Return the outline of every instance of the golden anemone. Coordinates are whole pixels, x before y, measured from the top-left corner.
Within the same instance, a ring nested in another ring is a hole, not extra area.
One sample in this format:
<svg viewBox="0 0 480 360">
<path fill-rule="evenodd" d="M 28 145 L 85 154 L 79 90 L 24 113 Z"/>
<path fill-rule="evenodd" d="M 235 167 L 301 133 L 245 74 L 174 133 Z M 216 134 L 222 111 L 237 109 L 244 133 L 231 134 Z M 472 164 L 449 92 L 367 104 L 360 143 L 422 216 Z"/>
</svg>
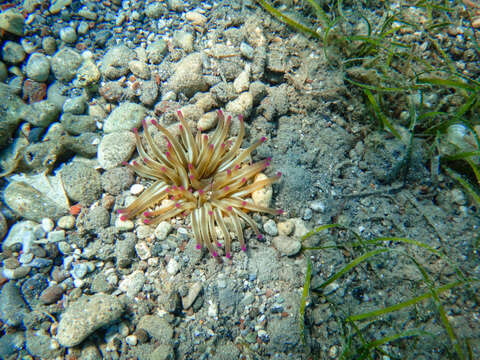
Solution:
<svg viewBox="0 0 480 360">
<path fill-rule="evenodd" d="M 222 246 L 217 237 L 216 226 L 220 229 L 225 245 L 225 257 L 231 258 L 231 231 L 239 240 L 242 250 L 247 251 L 242 228 L 242 220 L 251 226 L 260 240 L 262 237 L 255 222 L 247 213 L 251 211 L 280 215 L 282 211 L 254 204 L 251 200 L 251 193 L 277 181 L 281 174 L 258 181 L 253 182 L 253 178 L 270 165 L 270 158 L 253 164 L 249 162 L 250 154 L 265 141 L 263 137 L 246 149 L 241 150 L 245 129 L 243 118 L 239 115 L 240 127 L 239 133 L 234 142 L 226 140 L 230 129 L 231 117 L 225 118 L 223 112 L 219 110 L 217 127 L 211 136 L 201 133 L 201 128 L 194 136 L 182 113 L 178 110 L 180 136 L 178 140 L 174 135 L 154 120 L 149 121 L 166 137 L 168 150 L 163 153 L 150 134 L 147 121 L 143 120 L 144 136 L 151 151 L 147 152 L 136 129 L 134 129 L 136 144 L 142 162 L 123 163 L 135 171 L 139 176 L 153 180 L 155 182 L 127 207 L 119 210 L 122 220 L 130 219 L 142 213 L 146 224 L 156 224 L 179 215 L 189 217 L 198 250 L 204 245 L 215 258 L 219 255 L 215 248 Z M 174 200 L 159 208 L 155 208 L 164 199 Z"/>
</svg>

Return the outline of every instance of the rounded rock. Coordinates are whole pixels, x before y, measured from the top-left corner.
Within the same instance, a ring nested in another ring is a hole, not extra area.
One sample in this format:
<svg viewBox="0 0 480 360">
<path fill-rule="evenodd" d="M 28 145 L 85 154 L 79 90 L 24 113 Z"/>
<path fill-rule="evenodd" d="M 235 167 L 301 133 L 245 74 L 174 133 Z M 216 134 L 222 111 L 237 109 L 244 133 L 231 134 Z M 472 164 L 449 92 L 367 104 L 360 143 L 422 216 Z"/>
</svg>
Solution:
<svg viewBox="0 0 480 360">
<path fill-rule="evenodd" d="M 138 128 L 141 124 L 146 114 L 146 109 L 141 105 L 134 103 L 124 103 L 113 110 L 111 114 L 105 120 L 103 129 L 105 133 L 110 133 L 130 130 L 134 128 Z"/>
<path fill-rule="evenodd" d="M 297 240 L 287 236 L 286 236 L 281 235 L 274 238 L 273 237 L 272 243 L 275 248 L 283 255 L 287 256 L 291 256 L 295 255 L 300 251 L 302 246 L 300 241 Z"/>
<path fill-rule="evenodd" d="M 22 62 L 25 58 L 26 54 L 21 45 L 15 42 L 9 41 L 8 41 L 4 43 L 1 54 L 2 54 L 2 58 L 5 62 L 13 64 L 18 64 Z"/>
<path fill-rule="evenodd" d="M 92 296 L 83 295 L 75 302 L 70 305 L 63 314 L 58 326 L 57 339 L 62 346 L 69 347 L 76 346 L 80 343 L 96 330 L 117 320 L 122 314 L 124 310 L 122 303 L 114 296 L 100 293 Z"/>
<path fill-rule="evenodd" d="M 126 131 L 118 132 L 107 134 L 103 137 L 99 145 L 97 156 L 100 166 L 106 170 L 115 168 L 125 161 L 129 160 L 135 148 L 135 137 L 133 133 Z"/>
<path fill-rule="evenodd" d="M 88 205 L 99 198 L 101 193 L 101 185 L 100 174 L 94 169 L 80 162 L 75 162 L 68 165 L 61 170 L 61 175 L 67 195 L 73 200 L 75 201 L 84 203 Z"/>
<path fill-rule="evenodd" d="M 48 59 L 44 54 L 38 53 L 33 53 L 29 58 L 27 63 L 26 70 L 27 77 L 33 80 L 40 82 L 44 82 L 47 80 L 50 73 L 50 63 Z"/>
<path fill-rule="evenodd" d="M 77 35 L 75 29 L 74 29 L 71 27 L 68 26 L 61 29 L 60 30 L 60 39 L 65 42 L 71 44 L 69 43 L 74 43 L 77 39 Z"/>
</svg>

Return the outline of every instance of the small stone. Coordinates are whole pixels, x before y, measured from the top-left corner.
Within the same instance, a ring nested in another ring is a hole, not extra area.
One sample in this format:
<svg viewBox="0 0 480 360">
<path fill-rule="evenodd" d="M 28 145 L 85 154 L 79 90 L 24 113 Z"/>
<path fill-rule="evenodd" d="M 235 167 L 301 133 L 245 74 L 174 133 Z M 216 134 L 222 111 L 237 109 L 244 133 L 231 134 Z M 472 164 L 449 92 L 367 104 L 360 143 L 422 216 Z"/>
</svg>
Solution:
<svg viewBox="0 0 480 360">
<path fill-rule="evenodd" d="M 72 29 L 74 28 L 68 26 L 61 29 L 59 34 L 61 40 L 67 43 L 74 43 L 77 39 L 77 35 L 75 29 Z"/>
<path fill-rule="evenodd" d="M 226 112 L 230 113 L 233 115 L 243 115 L 244 118 L 247 118 L 250 114 L 252 110 L 253 106 L 253 96 L 248 92 L 244 92 L 239 95 L 236 99 L 226 104 L 225 108 Z"/>
<path fill-rule="evenodd" d="M 52 285 L 45 289 L 41 294 L 39 300 L 45 305 L 47 305 L 52 304 L 56 302 L 62 297 L 64 290 L 61 285 Z"/>
<path fill-rule="evenodd" d="M 118 78 L 127 74 L 129 69 L 128 66 L 129 61 L 133 59 L 134 55 L 133 51 L 124 45 L 117 45 L 108 51 L 104 56 L 102 60 L 102 64 L 100 68 L 101 73 L 107 78 L 113 80 Z"/>
<path fill-rule="evenodd" d="M 173 227 L 169 222 L 163 221 L 162 222 L 158 224 L 154 231 L 154 236 L 155 234 L 156 239 L 161 241 L 165 240 L 171 231 L 172 231 Z"/>
<path fill-rule="evenodd" d="M 97 157 L 100 164 L 104 169 L 111 169 L 128 160 L 135 149 L 135 137 L 133 133 L 125 131 L 117 132 L 110 134 L 106 134 L 102 139 L 98 148 L 98 152 Z"/>
<path fill-rule="evenodd" d="M 189 32 L 181 30 L 178 30 L 174 32 L 173 37 L 173 44 L 189 53 L 193 51 L 193 45 L 194 39 L 193 35 Z"/>
<path fill-rule="evenodd" d="M 137 60 L 131 60 L 128 65 L 130 70 L 135 76 L 136 77 L 147 80 L 150 79 L 151 75 L 150 69 L 149 69 L 148 65 L 141 61 Z"/>
<path fill-rule="evenodd" d="M 134 128 L 138 128 L 141 124 L 144 118 L 146 113 L 146 109 L 141 105 L 134 103 L 130 103 L 126 102 L 116 108 L 115 108 L 105 121 L 103 129 L 105 133 L 110 133 L 124 131 L 126 130 L 129 131 Z"/>
<path fill-rule="evenodd" d="M 33 53 L 29 58 L 27 63 L 26 70 L 27 76 L 31 79 L 40 82 L 45 82 L 48 78 L 50 71 L 50 63 L 48 59 L 44 54 L 38 53 Z"/>
<path fill-rule="evenodd" d="M 122 220 L 121 217 L 118 217 L 115 221 L 115 227 L 120 231 L 129 231 L 134 229 L 135 225 L 133 221 L 129 220 Z"/>
<path fill-rule="evenodd" d="M 24 253 L 20 255 L 19 262 L 23 264 L 23 265 L 27 265 L 33 260 L 34 256 L 32 253 Z"/>
<path fill-rule="evenodd" d="M 247 91 L 249 88 L 250 68 L 251 67 L 247 66 L 246 67 L 238 76 L 234 81 L 233 84 L 235 91 L 240 94 L 241 93 Z"/>
<path fill-rule="evenodd" d="M 45 218 L 43 219 L 42 219 L 41 223 L 43 230 L 47 233 L 52 231 L 55 225 L 53 221 L 49 218 Z"/>
<path fill-rule="evenodd" d="M 182 305 L 185 310 L 191 307 L 194 302 L 200 293 L 202 289 L 202 285 L 200 282 L 196 282 L 190 287 L 187 295 L 183 297 L 182 298 Z"/>
<path fill-rule="evenodd" d="M 177 274 L 180 269 L 180 266 L 177 261 L 173 258 L 171 258 L 168 263 L 166 267 L 166 269 L 168 274 L 173 275 Z"/>
<path fill-rule="evenodd" d="M 288 236 L 291 235 L 294 229 L 294 224 L 292 221 L 288 220 L 283 222 L 278 223 L 277 227 L 278 229 L 279 234 L 282 235 Z"/>
<path fill-rule="evenodd" d="M 136 296 L 140 292 L 144 285 L 145 281 L 145 274 L 141 271 L 136 271 L 131 274 L 127 276 L 122 280 L 120 282 L 118 288 L 126 293 L 128 297 L 132 298 Z"/>
<path fill-rule="evenodd" d="M 11 326 L 17 326 L 21 324 L 24 317 L 28 311 L 27 306 L 25 302 L 22 297 L 20 292 L 14 281 L 10 281 L 3 285 L 0 294 L 0 318 L 4 324 Z"/>
<path fill-rule="evenodd" d="M 310 205 L 310 207 L 313 211 L 322 213 L 325 212 L 326 206 L 324 202 L 320 200 L 314 200 Z"/>
<path fill-rule="evenodd" d="M 2 272 L 3 276 L 8 279 L 20 279 L 25 277 L 30 272 L 31 268 L 32 267 L 26 266 L 21 266 L 14 269 L 6 269 L 4 268 Z"/>
<path fill-rule="evenodd" d="M 56 53 L 51 60 L 51 67 L 54 74 L 57 79 L 64 82 L 68 82 L 72 80 L 76 75 L 77 70 L 81 65 L 83 60 L 80 54 L 70 48 L 66 47 Z"/>
<path fill-rule="evenodd" d="M 75 224 L 75 217 L 70 215 L 69 215 L 59 218 L 59 220 L 57 222 L 57 226 L 62 229 L 68 230 L 73 228 Z"/>
<path fill-rule="evenodd" d="M 275 236 L 278 235 L 278 230 L 276 224 L 273 220 L 269 219 L 263 226 L 264 230 L 267 234 L 271 236 Z"/>
<path fill-rule="evenodd" d="M 203 131 L 207 131 L 215 127 L 218 121 L 218 114 L 216 111 L 212 111 L 202 115 L 197 124 L 197 128 L 202 130 Z"/>
<path fill-rule="evenodd" d="M 255 204 L 258 205 L 265 207 L 269 207 L 270 205 L 273 194 L 273 191 L 271 185 L 267 186 L 257 190 L 252 193 L 252 198 Z M 260 173 L 255 176 L 254 183 L 268 178 L 267 176 L 262 173 Z"/>
<path fill-rule="evenodd" d="M 301 249 L 301 242 L 293 238 L 282 235 L 281 235 L 274 238 L 273 237 L 272 243 L 275 248 L 283 255 L 290 256 L 296 255 Z"/>
<path fill-rule="evenodd" d="M 65 231 L 63 230 L 56 230 L 58 231 L 53 231 L 49 233 L 48 232 L 47 238 L 49 242 L 57 243 L 62 241 L 65 240 Z"/>
<path fill-rule="evenodd" d="M 166 320 L 155 315 L 144 315 L 140 320 L 137 326 L 137 329 L 143 329 L 153 338 L 161 343 L 168 344 L 173 336 L 173 329 L 171 325 Z"/>
<path fill-rule="evenodd" d="M 126 343 L 131 346 L 136 346 L 138 341 L 136 335 L 130 335 L 126 337 L 125 340 Z"/>
<path fill-rule="evenodd" d="M 62 346 L 69 347 L 75 346 L 79 344 L 96 330 L 116 320 L 120 317 L 124 310 L 122 303 L 114 296 L 100 293 L 92 296 L 83 295 L 75 302 L 70 304 L 62 315 L 61 319 L 58 326 L 57 339 Z"/>
<path fill-rule="evenodd" d="M 185 14 L 185 16 L 186 20 L 191 22 L 192 24 L 193 25 L 202 27 L 206 27 L 205 26 L 207 22 L 207 18 L 203 15 L 198 12 L 194 11 L 190 11 Z"/>
<path fill-rule="evenodd" d="M 137 196 L 141 194 L 144 190 L 145 187 L 141 184 L 135 184 L 131 186 L 130 191 L 131 194 Z"/>
<path fill-rule="evenodd" d="M 150 249 L 148 245 L 145 241 L 140 241 L 135 245 L 135 249 L 138 256 L 141 260 L 146 260 L 151 257 L 151 253 Z"/>
<path fill-rule="evenodd" d="M 23 15 L 19 11 L 14 8 L 10 8 L 0 13 L 0 29 L 4 30 L 12 34 L 19 36 L 24 36 L 24 25 L 25 19 Z"/>
</svg>

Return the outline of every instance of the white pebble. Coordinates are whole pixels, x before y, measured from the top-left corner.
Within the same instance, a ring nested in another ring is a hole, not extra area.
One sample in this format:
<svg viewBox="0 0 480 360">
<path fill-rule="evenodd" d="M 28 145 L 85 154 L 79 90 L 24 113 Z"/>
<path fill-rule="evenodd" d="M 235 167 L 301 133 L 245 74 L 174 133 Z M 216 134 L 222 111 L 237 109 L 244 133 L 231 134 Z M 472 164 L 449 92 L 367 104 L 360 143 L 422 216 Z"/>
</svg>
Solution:
<svg viewBox="0 0 480 360">
<path fill-rule="evenodd" d="M 172 230 L 173 229 L 172 225 L 169 222 L 163 221 L 158 224 L 159 225 L 155 228 L 154 233 L 156 239 L 162 241 L 166 239 L 168 235 Z"/>
<path fill-rule="evenodd" d="M 62 216 L 62 217 L 58 219 L 57 224 L 58 227 L 62 229 L 71 229 L 74 227 L 75 223 L 75 217 L 70 215 L 66 215 L 68 216 Z"/>
<path fill-rule="evenodd" d="M 167 265 L 166 269 L 169 274 L 171 275 L 175 275 L 179 271 L 180 267 L 177 261 L 173 258 L 171 258 Z"/>
<path fill-rule="evenodd" d="M 151 257 L 151 253 L 148 245 L 145 241 L 141 241 L 136 244 L 135 245 L 136 252 L 138 256 L 141 260 L 146 260 Z"/>
<path fill-rule="evenodd" d="M 54 227 L 55 224 L 54 223 L 51 219 L 47 218 L 43 218 L 42 221 L 42 229 L 46 232 L 48 233 L 52 231 Z"/>
<path fill-rule="evenodd" d="M 137 344 L 137 336 L 135 335 L 130 335 L 126 337 L 125 340 L 126 343 L 131 346 L 136 346 Z"/>
<path fill-rule="evenodd" d="M 142 193 L 144 189 L 144 186 L 140 184 L 133 184 L 130 189 L 130 193 L 133 195 L 138 195 Z"/>
</svg>

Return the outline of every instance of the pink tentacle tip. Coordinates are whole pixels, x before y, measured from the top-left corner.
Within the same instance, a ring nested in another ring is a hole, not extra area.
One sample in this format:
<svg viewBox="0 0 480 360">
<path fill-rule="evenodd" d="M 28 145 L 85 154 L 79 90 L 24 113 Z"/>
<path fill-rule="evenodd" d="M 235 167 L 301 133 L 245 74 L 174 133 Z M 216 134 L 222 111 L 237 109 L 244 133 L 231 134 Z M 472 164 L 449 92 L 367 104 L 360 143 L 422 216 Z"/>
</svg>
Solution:
<svg viewBox="0 0 480 360">
<path fill-rule="evenodd" d="M 123 215 L 121 216 L 120 217 L 121 222 L 122 221 L 126 221 L 128 219 L 127 216 Z"/>
<path fill-rule="evenodd" d="M 208 215 L 212 216 L 213 215 L 213 211 L 209 210 L 211 211 L 208 211 Z"/>
<path fill-rule="evenodd" d="M 151 119 L 151 124 L 157 126 L 157 121 L 153 119 Z"/>
<path fill-rule="evenodd" d="M 229 211 L 233 211 L 233 207 L 232 206 L 228 206 L 227 209 Z"/>
<path fill-rule="evenodd" d="M 183 116 L 182 112 L 180 111 L 182 110 L 177 110 L 177 115 L 179 116 Z"/>
<path fill-rule="evenodd" d="M 126 209 L 118 209 L 117 212 L 119 214 L 121 214 L 126 213 Z"/>
<path fill-rule="evenodd" d="M 280 209 L 278 209 L 277 212 L 278 215 L 280 215 L 284 214 L 284 210 Z"/>
<path fill-rule="evenodd" d="M 264 142 L 268 139 L 266 137 L 262 137 L 260 140 L 262 142 Z"/>
<path fill-rule="evenodd" d="M 218 111 L 218 115 L 221 116 L 223 116 L 223 112 L 220 108 Z"/>
<path fill-rule="evenodd" d="M 277 177 L 281 177 L 282 176 L 282 172 L 277 172 Z"/>
<path fill-rule="evenodd" d="M 246 252 L 247 249 L 246 246 L 244 246 L 240 249 L 244 252 Z"/>
<path fill-rule="evenodd" d="M 151 213 L 147 211 L 146 211 L 142 214 L 146 217 L 152 216 L 151 215 Z"/>
<path fill-rule="evenodd" d="M 213 257 L 218 257 L 218 253 L 215 251 L 213 251 L 212 254 Z"/>
<path fill-rule="evenodd" d="M 202 247 L 202 245 L 201 244 L 197 244 L 196 247 L 196 249 L 200 250 Z"/>
<path fill-rule="evenodd" d="M 128 166 L 130 164 L 128 162 L 124 161 L 123 160 L 121 164 L 124 166 Z"/>
<path fill-rule="evenodd" d="M 243 115 L 241 114 L 239 114 L 238 117 L 239 121 L 243 121 L 244 119 Z"/>
<path fill-rule="evenodd" d="M 147 123 L 146 119 L 143 119 L 142 122 L 142 126 L 145 127 L 146 127 Z"/>
<path fill-rule="evenodd" d="M 176 203 L 175 206 L 175 207 L 180 208 L 181 206 L 181 204 L 180 203 Z"/>
<path fill-rule="evenodd" d="M 184 130 L 183 129 L 183 125 L 181 123 L 179 126 L 180 131 Z"/>
<path fill-rule="evenodd" d="M 133 128 L 132 131 L 135 133 L 133 134 L 138 134 L 138 129 L 137 128 Z"/>
<path fill-rule="evenodd" d="M 224 190 L 227 191 L 231 190 L 230 189 L 229 186 L 225 186 Z"/>
<path fill-rule="evenodd" d="M 137 166 L 138 166 L 138 162 L 134 160 L 132 163 L 132 165 Z"/>
<path fill-rule="evenodd" d="M 193 169 L 193 164 L 191 163 L 188 164 L 188 168 L 189 170 Z"/>
<path fill-rule="evenodd" d="M 227 257 L 225 258 L 231 259 L 232 257 L 230 253 L 231 252 L 227 252 L 225 256 Z"/>
<path fill-rule="evenodd" d="M 263 235 L 262 234 L 258 234 L 257 237 L 258 240 L 262 240 L 263 239 Z"/>
<path fill-rule="evenodd" d="M 149 223 L 150 225 L 150 220 L 149 219 L 145 219 L 143 220 L 144 224 L 148 225 Z"/>
<path fill-rule="evenodd" d="M 221 248 L 222 246 L 223 245 L 219 242 L 216 243 L 217 247 Z"/>
</svg>

